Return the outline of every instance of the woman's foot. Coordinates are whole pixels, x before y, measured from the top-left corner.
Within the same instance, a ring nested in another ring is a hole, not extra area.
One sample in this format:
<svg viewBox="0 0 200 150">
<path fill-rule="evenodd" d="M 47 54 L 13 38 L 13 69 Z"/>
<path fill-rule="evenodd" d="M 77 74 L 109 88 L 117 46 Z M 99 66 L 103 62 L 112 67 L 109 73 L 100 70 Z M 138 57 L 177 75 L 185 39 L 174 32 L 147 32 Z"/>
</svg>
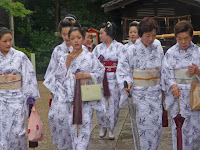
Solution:
<svg viewBox="0 0 200 150">
<path fill-rule="evenodd" d="M 109 140 L 114 140 L 115 138 L 115 136 L 112 130 L 111 132 L 109 129 Z"/>
<path fill-rule="evenodd" d="M 101 129 L 99 133 L 99 137 L 101 138 L 105 137 L 107 132 L 107 128 L 103 127 L 101 127 Z"/>
</svg>

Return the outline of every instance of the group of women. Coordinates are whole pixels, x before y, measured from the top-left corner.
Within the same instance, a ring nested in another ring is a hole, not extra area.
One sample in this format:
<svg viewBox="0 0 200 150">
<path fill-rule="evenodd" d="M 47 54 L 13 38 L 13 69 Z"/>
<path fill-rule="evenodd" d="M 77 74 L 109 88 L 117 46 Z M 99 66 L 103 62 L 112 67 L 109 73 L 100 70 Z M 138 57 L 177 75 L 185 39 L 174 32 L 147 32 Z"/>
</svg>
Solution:
<svg viewBox="0 0 200 150">
<path fill-rule="evenodd" d="M 105 137 L 108 130 L 109 140 L 115 140 L 114 130 L 116 125 L 120 110 L 128 101 L 129 92 L 132 96 L 132 102 L 137 105 L 136 114 L 136 118 L 137 128 L 139 135 L 141 150 L 156 150 L 160 142 L 162 131 L 162 101 L 164 96 L 167 109 L 170 109 L 171 117 L 174 118 L 177 114 L 178 106 L 177 102 L 180 101 L 180 113 L 185 119 L 182 129 L 182 144 L 184 150 L 197 150 L 200 146 L 200 111 L 195 111 L 190 109 L 190 85 L 192 80 L 191 75 L 196 76 L 199 80 L 200 72 L 200 48 L 192 42 L 193 30 L 192 25 L 187 21 L 181 21 L 177 23 L 174 30 L 177 43 L 173 46 L 164 54 L 161 44 L 156 38 L 156 34 L 158 30 L 158 23 L 152 18 L 146 17 L 140 22 L 132 22 L 129 26 L 129 36 L 130 40 L 125 46 L 115 40 L 116 34 L 116 25 L 111 22 L 103 23 L 100 32 L 100 39 L 102 43 L 97 45 L 91 53 L 87 46 L 83 46 L 85 35 L 81 29 L 80 25 L 74 15 L 69 15 L 60 22 L 59 27 L 63 40 L 62 44 L 56 46 L 52 54 L 50 62 L 46 72 L 44 84 L 52 94 L 52 101 L 49 113 L 49 122 L 53 144 L 60 150 L 65 150 L 69 149 L 78 150 L 87 150 L 89 146 L 94 110 L 96 110 L 98 123 L 101 128 L 99 134 L 100 139 Z M 0 30 L 0 105 L 1 112 L 0 127 L 0 149 L 5 150 L 23 150 L 27 149 L 25 131 L 25 114 L 27 111 L 27 105 L 39 98 L 39 94 L 36 77 L 31 64 L 26 55 L 12 48 L 12 36 L 10 31 L 6 28 L 2 27 Z M 75 86 L 78 79 L 84 84 L 92 84 L 93 79 L 98 84 L 102 83 L 103 87 L 102 92 L 102 99 L 93 101 L 82 101 L 81 106 L 82 124 L 74 125 L 73 121 L 74 108 Z M 172 135 L 173 141 L 173 149 L 177 150 L 176 128 L 175 121 L 171 119 Z M 179 79 L 180 72 L 185 73 L 187 82 L 182 83 Z M 124 88 L 124 81 L 127 81 L 128 87 Z M 133 131 L 133 139 L 135 140 L 135 134 Z"/>
</svg>

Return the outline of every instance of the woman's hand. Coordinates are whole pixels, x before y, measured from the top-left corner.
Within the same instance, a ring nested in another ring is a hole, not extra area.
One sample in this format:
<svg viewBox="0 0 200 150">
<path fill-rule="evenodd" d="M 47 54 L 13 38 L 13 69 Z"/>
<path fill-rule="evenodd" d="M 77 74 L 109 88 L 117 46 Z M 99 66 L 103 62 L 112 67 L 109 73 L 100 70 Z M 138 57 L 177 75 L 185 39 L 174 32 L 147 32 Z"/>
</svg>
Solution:
<svg viewBox="0 0 200 150">
<path fill-rule="evenodd" d="M 172 95 L 175 96 L 179 97 L 181 94 L 181 92 L 179 88 L 176 84 L 173 84 L 171 87 Z"/>
<path fill-rule="evenodd" d="M 88 73 L 79 72 L 75 74 L 75 78 L 78 79 L 91 79 L 91 75 Z"/>
<path fill-rule="evenodd" d="M 76 50 L 73 50 L 72 52 L 68 54 L 66 61 L 66 66 L 68 71 L 71 61 L 75 58 L 76 58 Z"/>
<path fill-rule="evenodd" d="M 125 88 L 125 93 L 126 91 L 127 96 L 129 96 L 130 88 L 131 90 L 132 83 L 128 83 L 128 88 Z"/>
<path fill-rule="evenodd" d="M 192 66 L 188 66 L 188 70 L 191 75 L 195 74 L 199 76 L 200 75 L 200 71 L 197 65 L 192 63 Z"/>
</svg>

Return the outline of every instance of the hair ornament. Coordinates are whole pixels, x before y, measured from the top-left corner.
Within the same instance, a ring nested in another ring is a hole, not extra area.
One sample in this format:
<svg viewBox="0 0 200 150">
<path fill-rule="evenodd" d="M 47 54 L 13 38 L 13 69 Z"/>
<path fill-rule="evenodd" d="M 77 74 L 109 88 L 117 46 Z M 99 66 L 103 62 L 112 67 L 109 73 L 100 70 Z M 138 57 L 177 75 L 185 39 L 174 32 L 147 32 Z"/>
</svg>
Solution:
<svg viewBox="0 0 200 150">
<path fill-rule="evenodd" d="M 140 24 L 139 23 L 138 21 L 132 21 L 132 23 Z"/>
<path fill-rule="evenodd" d="M 107 27 L 113 26 L 112 25 L 112 24 L 109 20 L 107 23 Z"/>
<path fill-rule="evenodd" d="M 3 26 L 1 30 L 0 28 L 0 32 L 5 31 L 3 30 L 7 30 L 8 29 L 4 27 Z"/>
<path fill-rule="evenodd" d="M 68 16 L 63 19 L 66 20 L 70 21 L 71 20 L 76 21 L 76 19 L 72 17 Z"/>
</svg>

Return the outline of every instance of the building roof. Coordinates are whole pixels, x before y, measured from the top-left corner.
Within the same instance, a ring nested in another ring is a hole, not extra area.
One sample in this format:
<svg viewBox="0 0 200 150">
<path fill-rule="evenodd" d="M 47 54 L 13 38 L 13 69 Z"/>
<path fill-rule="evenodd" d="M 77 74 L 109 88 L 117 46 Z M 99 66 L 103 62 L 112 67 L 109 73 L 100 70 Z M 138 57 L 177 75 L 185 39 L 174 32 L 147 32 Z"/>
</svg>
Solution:
<svg viewBox="0 0 200 150">
<path fill-rule="evenodd" d="M 120 7 L 122 8 L 126 7 L 124 6 L 134 2 L 139 1 L 141 0 L 112 0 L 102 5 L 101 7 L 103 7 L 105 12 L 112 11 L 112 10 L 120 8 Z M 200 0 L 176 0 L 178 1 L 189 4 L 190 5 L 192 5 L 200 8 Z"/>
<path fill-rule="evenodd" d="M 100 31 L 96 29 L 92 28 L 88 29 L 88 31 L 92 30 L 99 33 Z"/>
</svg>

